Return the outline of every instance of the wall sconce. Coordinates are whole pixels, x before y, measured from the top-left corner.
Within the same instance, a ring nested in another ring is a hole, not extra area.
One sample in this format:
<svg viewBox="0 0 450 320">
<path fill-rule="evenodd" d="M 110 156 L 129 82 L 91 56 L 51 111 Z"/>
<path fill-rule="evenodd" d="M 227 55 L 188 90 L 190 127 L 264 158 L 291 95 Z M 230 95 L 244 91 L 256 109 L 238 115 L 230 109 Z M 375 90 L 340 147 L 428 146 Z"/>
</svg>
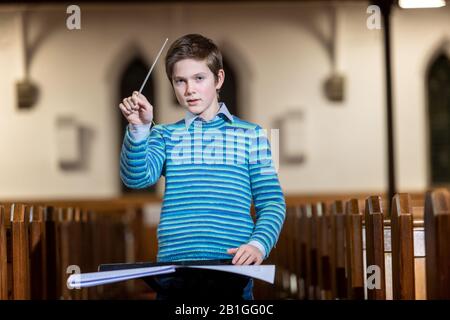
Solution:
<svg viewBox="0 0 450 320">
<path fill-rule="evenodd" d="M 334 73 L 328 78 L 327 78 L 324 84 L 324 89 L 326 97 L 331 101 L 336 102 L 340 102 L 344 101 L 345 82 L 345 78 L 344 76 L 339 74 Z"/>
<path fill-rule="evenodd" d="M 17 101 L 18 109 L 24 110 L 25 109 L 31 109 L 36 103 L 38 99 L 39 93 L 38 87 L 28 79 L 26 79 L 16 83 Z"/>
</svg>

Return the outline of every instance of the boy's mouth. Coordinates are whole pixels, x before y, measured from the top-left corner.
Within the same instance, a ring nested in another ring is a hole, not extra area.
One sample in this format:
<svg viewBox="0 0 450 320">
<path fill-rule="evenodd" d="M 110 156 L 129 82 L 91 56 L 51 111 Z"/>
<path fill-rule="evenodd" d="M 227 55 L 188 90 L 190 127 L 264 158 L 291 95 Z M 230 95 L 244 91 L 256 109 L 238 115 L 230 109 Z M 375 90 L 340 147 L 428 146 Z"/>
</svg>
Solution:
<svg viewBox="0 0 450 320">
<path fill-rule="evenodd" d="M 191 99 L 187 100 L 187 101 L 189 105 L 193 105 L 197 104 L 200 100 L 201 99 Z"/>
</svg>

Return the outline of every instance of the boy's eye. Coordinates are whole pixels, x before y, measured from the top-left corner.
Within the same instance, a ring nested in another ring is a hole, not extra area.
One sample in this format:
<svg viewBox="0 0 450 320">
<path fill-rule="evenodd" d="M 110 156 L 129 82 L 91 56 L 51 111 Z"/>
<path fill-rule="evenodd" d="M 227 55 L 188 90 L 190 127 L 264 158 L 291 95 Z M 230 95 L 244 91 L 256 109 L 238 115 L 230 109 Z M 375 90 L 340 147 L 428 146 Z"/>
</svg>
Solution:
<svg viewBox="0 0 450 320">
<path fill-rule="evenodd" d="M 198 80 L 202 80 L 205 78 L 202 76 L 197 76 L 196 79 Z"/>
<path fill-rule="evenodd" d="M 184 81 L 180 79 L 178 79 L 174 81 L 176 82 L 174 83 L 178 84 Z"/>
</svg>

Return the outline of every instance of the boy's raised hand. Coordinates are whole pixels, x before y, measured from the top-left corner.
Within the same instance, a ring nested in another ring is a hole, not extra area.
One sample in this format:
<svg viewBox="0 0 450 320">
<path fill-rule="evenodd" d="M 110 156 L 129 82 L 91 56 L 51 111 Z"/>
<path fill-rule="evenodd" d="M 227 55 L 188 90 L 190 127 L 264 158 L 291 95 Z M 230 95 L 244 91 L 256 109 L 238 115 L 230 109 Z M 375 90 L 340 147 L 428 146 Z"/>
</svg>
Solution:
<svg viewBox="0 0 450 320">
<path fill-rule="evenodd" d="M 232 261 L 233 264 L 242 265 L 249 265 L 251 264 L 256 265 L 260 265 L 263 260 L 263 255 L 261 251 L 256 247 L 252 245 L 248 244 L 244 244 L 237 248 L 231 248 L 227 250 L 227 254 L 235 254 L 235 255 Z"/>
<path fill-rule="evenodd" d="M 148 101 L 144 95 L 140 94 L 136 91 L 134 91 L 132 96 L 125 98 L 119 105 L 120 110 L 124 116 L 130 124 L 150 124 L 153 120 L 153 107 Z"/>
</svg>

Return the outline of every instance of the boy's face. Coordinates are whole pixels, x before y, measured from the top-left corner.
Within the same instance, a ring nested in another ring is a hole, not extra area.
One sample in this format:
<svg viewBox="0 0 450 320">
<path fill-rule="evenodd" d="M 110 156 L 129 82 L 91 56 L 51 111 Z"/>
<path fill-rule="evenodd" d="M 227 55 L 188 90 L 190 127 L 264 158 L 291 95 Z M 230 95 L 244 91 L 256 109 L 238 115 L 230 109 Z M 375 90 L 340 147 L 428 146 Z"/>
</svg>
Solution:
<svg viewBox="0 0 450 320">
<path fill-rule="evenodd" d="M 217 94 L 216 90 L 222 86 L 224 79 L 224 71 L 221 69 L 218 74 L 218 80 L 216 83 L 214 75 L 207 65 L 205 60 L 183 59 L 174 64 L 172 82 L 175 94 L 179 103 L 191 112 L 208 120 L 215 116 L 218 108 Z"/>
</svg>

